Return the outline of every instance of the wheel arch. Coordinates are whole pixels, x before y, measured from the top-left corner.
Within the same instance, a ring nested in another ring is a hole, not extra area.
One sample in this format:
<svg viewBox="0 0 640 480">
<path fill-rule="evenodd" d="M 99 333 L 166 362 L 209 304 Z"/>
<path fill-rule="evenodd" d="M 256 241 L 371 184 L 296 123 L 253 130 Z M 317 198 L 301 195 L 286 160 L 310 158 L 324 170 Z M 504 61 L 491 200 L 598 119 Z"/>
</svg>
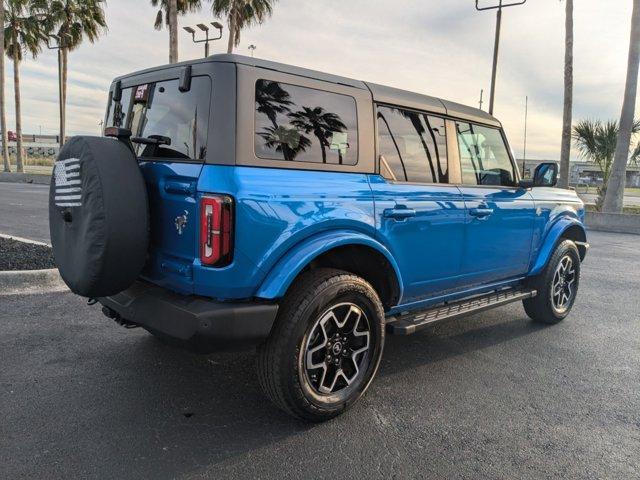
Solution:
<svg viewBox="0 0 640 480">
<path fill-rule="evenodd" d="M 256 293 L 256 298 L 275 299 L 283 297 L 297 276 L 303 272 L 313 268 L 330 267 L 350 272 L 359 276 L 370 282 L 378 294 L 386 310 L 399 303 L 402 296 L 403 286 L 399 268 L 391 253 L 377 240 L 358 232 L 326 232 L 307 239 L 288 251 L 275 265 L 270 271 Z"/>
<path fill-rule="evenodd" d="M 565 216 L 555 222 L 549 229 L 543 241 L 537 256 L 529 273 L 530 276 L 538 274 L 545 267 L 552 255 L 558 243 L 564 239 L 568 239 L 576 242 L 581 260 L 585 258 L 588 247 L 586 240 L 586 231 L 583 224 L 576 218 Z"/>
</svg>

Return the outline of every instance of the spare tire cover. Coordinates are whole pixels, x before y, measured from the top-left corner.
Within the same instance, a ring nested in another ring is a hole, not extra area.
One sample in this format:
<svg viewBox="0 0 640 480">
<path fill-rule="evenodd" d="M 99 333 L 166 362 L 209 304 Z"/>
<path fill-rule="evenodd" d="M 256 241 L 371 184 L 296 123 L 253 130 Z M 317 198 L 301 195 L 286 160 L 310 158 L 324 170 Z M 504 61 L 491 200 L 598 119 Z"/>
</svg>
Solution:
<svg viewBox="0 0 640 480">
<path fill-rule="evenodd" d="M 54 258 L 63 279 L 72 291 L 85 297 L 101 297 L 115 294 L 129 287 L 139 275 L 146 261 L 149 238 L 149 219 L 146 187 L 135 156 L 126 144 L 112 138 L 78 136 L 70 139 L 62 148 L 54 167 L 49 196 L 49 225 Z"/>
</svg>

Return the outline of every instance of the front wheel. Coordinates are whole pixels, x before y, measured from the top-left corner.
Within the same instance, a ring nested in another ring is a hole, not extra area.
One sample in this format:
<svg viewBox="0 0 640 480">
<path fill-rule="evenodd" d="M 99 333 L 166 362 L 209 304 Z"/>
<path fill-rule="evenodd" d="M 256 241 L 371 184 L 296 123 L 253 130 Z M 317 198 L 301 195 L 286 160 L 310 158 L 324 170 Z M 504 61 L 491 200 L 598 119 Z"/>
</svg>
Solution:
<svg viewBox="0 0 640 480">
<path fill-rule="evenodd" d="M 576 298 L 580 279 L 580 256 L 575 243 L 570 240 L 563 240 L 556 248 L 548 263 L 541 273 L 529 281 L 529 286 L 537 290 L 537 296 L 522 301 L 528 316 L 533 320 L 540 323 L 553 324 L 560 322 L 570 313 Z"/>
<path fill-rule="evenodd" d="M 363 395 L 378 369 L 384 344 L 384 313 L 380 300 L 371 285 L 361 278 L 342 271 L 330 269 L 318 269 L 303 273 L 283 300 L 276 323 L 268 339 L 258 350 L 258 375 L 263 391 L 278 406 L 289 414 L 308 421 L 325 421 L 345 411 Z"/>
</svg>

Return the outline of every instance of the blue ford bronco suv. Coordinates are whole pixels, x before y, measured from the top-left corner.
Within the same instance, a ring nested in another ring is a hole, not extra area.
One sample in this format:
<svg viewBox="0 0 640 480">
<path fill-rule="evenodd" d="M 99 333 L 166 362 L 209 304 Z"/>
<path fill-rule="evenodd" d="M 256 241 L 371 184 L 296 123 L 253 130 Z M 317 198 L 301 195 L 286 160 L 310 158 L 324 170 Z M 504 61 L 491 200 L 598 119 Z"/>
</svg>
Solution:
<svg viewBox="0 0 640 480">
<path fill-rule="evenodd" d="M 573 191 L 553 188 L 558 175 L 556 164 L 540 164 L 532 180 L 522 180 L 500 122 L 483 111 L 433 97 L 272 62 L 235 55 L 215 55 L 205 59 L 150 69 L 118 78 L 111 85 L 104 137 L 74 137 L 62 150 L 55 167 L 50 196 L 50 224 L 54 254 L 61 273 L 71 290 L 99 302 L 107 316 L 128 327 L 140 327 L 165 340 L 206 351 L 257 346 L 258 379 L 266 395 L 283 410 L 305 420 L 320 421 L 335 417 L 356 402 L 370 385 L 382 357 L 385 335 L 410 335 L 433 323 L 520 301 L 531 320 L 552 325 L 568 316 L 577 295 L 581 263 L 587 251 L 583 204 Z"/>
</svg>

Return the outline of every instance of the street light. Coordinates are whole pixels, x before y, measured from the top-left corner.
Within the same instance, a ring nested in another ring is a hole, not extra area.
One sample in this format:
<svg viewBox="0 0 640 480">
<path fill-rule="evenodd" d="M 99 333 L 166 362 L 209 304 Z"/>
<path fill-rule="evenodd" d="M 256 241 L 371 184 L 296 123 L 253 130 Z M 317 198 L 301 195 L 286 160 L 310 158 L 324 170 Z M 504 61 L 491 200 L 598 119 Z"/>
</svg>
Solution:
<svg viewBox="0 0 640 480">
<path fill-rule="evenodd" d="M 59 140 L 60 149 L 64 144 L 66 132 L 65 133 L 66 113 L 66 107 L 63 96 L 62 65 L 62 55 L 61 50 L 67 47 L 70 42 L 64 40 L 72 39 L 71 35 L 67 33 L 63 33 L 62 36 L 54 34 L 50 34 L 46 41 L 48 49 L 53 50 L 57 50 L 58 62 L 59 98 L 60 131 L 59 132 L 60 137 Z M 51 45 L 49 39 L 52 38 L 56 41 L 56 45 Z"/>
<path fill-rule="evenodd" d="M 491 83 L 489 106 L 489 113 L 493 115 L 495 94 L 495 88 L 497 69 L 498 54 L 499 48 L 501 24 L 502 13 L 502 9 L 508 7 L 521 5 L 525 4 L 527 0 L 521 0 L 508 3 L 504 3 L 505 0 L 497 0 L 499 1 L 498 5 L 486 6 L 481 7 L 479 4 L 481 0 L 476 0 L 476 9 L 479 11 L 497 9 L 496 20 L 496 30 L 495 35 L 493 59 Z"/>
<path fill-rule="evenodd" d="M 219 31 L 219 35 L 214 38 L 209 38 L 209 33 L 210 29 L 206 24 L 202 23 L 196 25 L 201 31 L 205 32 L 205 39 L 196 40 L 196 30 L 191 27 L 183 27 L 184 30 L 191 35 L 194 43 L 205 43 L 205 57 L 209 57 L 209 42 L 221 39 L 222 35 L 223 25 L 218 22 L 211 22 L 212 26 Z"/>
<path fill-rule="evenodd" d="M 254 53 L 257 47 L 256 46 L 252 44 L 253 45 L 249 45 L 248 48 L 251 51 L 251 55 L 252 59 L 254 57 Z"/>
</svg>

